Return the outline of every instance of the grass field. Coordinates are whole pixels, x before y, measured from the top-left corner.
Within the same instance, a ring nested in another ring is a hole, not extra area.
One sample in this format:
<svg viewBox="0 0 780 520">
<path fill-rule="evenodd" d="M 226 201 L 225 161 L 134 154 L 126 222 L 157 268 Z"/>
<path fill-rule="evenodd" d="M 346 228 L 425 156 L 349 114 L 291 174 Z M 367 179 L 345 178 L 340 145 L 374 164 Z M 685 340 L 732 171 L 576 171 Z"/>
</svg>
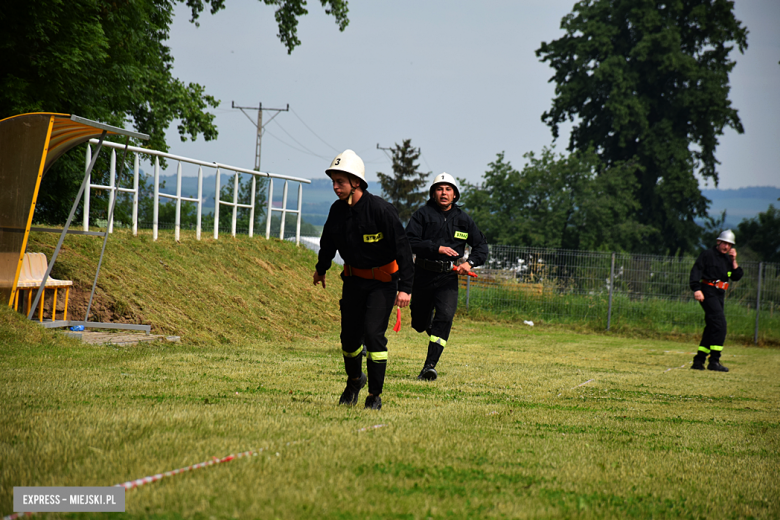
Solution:
<svg viewBox="0 0 780 520">
<path fill-rule="evenodd" d="M 440 365 L 440 379 L 431 384 L 415 380 L 425 353 L 425 340 L 410 330 L 406 314 L 400 334 L 390 333 L 390 362 L 381 412 L 336 406 L 345 380 L 333 315 L 315 314 L 337 304 L 338 284 L 334 278 L 326 291 L 304 288 L 314 256 L 285 243 L 243 240 L 201 243 L 199 258 L 228 280 L 220 291 L 191 273 L 217 301 L 213 310 L 193 292 L 189 299 L 170 300 L 181 289 L 173 261 L 189 262 L 191 244 L 138 244 L 151 268 L 128 258 L 137 282 L 123 276 L 119 263 L 133 239 L 117 237 L 113 248 L 119 256 L 106 264 L 105 309 L 121 298 L 128 316 L 141 312 L 160 330 L 174 330 L 183 336 L 182 344 L 158 343 L 132 347 L 88 346 L 43 329 L 0 307 L 0 514 L 12 513 L 13 486 L 106 486 L 253 449 L 258 455 L 167 478 L 126 493 L 127 516 L 141 518 L 780 518 L 780 350 L 772 348 L 725 347 L 723 362 L 732 369 L 728 374 L 688 370 L 696 344 L 575 332 L 560 326 L 529 326 L 459 317 Z M 276 286 L 291 281 L 283 298 L 299 300 L 276 312 L 274 325 L 256 318 L 268 314 L 266 294 L 253 284 L 243 292 L 241 270 L 259 261 L 279 264 L 265 274 Z M 80 280 L 79 260 L 87 248 L 72 246 L 61 268 Z M 154 249 L 159 248 L 169 268 L 158 269 Z M 156 299 L 142 294 L 134 283 L 160 292 Z M 205 309 L 208 327 L 188 305 Z"/>
</svg>

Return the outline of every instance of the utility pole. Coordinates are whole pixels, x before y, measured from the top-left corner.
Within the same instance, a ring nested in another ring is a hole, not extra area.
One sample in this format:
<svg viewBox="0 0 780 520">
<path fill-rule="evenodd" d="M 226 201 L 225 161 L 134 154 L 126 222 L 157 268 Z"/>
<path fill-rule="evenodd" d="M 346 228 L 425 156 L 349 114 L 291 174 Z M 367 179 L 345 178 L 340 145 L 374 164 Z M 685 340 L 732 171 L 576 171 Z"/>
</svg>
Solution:
<svg viewBox="0 0 780 520">
<path fill-rule="evenodd" d="M 377 149 L 384 151 L 388 157 L 388 158 L 392 160 L 392 159 L 391 155 L 387 154 L 388 151 L 392 152 L 393 150 L 392 148 L 380 147 L 379 143 L 377 143 Z"/>
<path fill-rule="evenodd" d="M 260 102 L 258 107 L 243 107 L 235 105 L 234 100 L 231 103 L 233 109 L 240 109 L 257 128 L 256 147 L 255 170 L 260 171 L 261 153 L 261 141 L 264 125 L 262 121 L 262 114 L 264 110 L 277 112 L 265 123 L 267 124 L 275 118 L 281 111 L 289 111 L 289 103 L 285 109 L 273 108 L 263 108 Z M 257 122 L 255 123 L 245 110 L 257 110 Z"/>
</svg>

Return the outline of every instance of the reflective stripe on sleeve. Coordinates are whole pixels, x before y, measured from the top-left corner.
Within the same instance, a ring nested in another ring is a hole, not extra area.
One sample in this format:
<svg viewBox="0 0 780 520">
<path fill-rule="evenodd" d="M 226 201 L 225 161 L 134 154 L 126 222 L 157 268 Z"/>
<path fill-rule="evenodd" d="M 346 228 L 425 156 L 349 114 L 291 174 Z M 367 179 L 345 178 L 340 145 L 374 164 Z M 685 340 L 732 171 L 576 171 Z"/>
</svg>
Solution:
<svg viewBox="0 0 780 520">
<path fill-rule="evenodd" d="M 363 346 L 361 345 L 356 351 L 352 352 L 351 353 L 344 350 L 342 350 L 343 355 L 348 358 L 352 358 L 356 357 L 362 353 Z"/>
<path fill-rule="evenodd" d="M 710 348 L 713 351 L 721 351 L 723 350 L 723 346 L 713 345 L 711 345 Z"/>
<path fill-rule="evenodd" d="M 702 346 L 699 346 L 698 350 L 707 354 L 711 353 L 710 352 L 710 349 L 706 347 Z"/>
<path fill-rule="evenodd" d="M 388 352 L 386 351 L 383 351 L 379 352 L 368 352 L 368 359 L 374 362 L 386 362 L 388 358 Z"/>
<path fill-rule="evenodd" d="M 445 347 L 448 341 L 444 339 L 437 336 L 431 335 L 430 338 L 430 342 L 441 345 L 443 347 Z"/>
</svg>

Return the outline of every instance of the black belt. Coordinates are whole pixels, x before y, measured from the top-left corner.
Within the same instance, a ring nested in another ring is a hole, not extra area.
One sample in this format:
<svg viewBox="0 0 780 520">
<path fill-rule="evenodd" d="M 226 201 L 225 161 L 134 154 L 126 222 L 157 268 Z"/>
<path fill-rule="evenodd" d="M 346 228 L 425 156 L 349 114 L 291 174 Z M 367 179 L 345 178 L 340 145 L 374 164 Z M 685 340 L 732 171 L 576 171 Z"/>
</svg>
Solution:
<svg viewBox="0 0 780 520">
<path fill-rule="evenodd" d="M 441 273 L 451 271 L 453 266 L 452 262 L 446 261 L 439 261 L 417 258 L 415 261 L 415 265 L 429 271 Z"/>
</svg>

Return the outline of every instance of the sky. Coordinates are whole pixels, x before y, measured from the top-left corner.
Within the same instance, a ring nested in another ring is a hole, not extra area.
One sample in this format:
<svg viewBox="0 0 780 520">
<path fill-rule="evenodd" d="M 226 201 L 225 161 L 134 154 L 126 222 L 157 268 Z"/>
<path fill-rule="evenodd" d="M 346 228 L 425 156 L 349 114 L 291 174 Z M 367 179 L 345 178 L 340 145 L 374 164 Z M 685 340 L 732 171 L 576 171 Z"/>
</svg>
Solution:
<svg viewBox="0 0 780 520">
<path fill-rule="evenodd" d="M 376 172 L 391 173 L 391 162 L 383 148 L 408 139 L 422 151 L 421 170 L 443 172 L 477 183 L 500 151 L 519 170 L 525 163 L 524 154 L 553 144 L 552 132 L 541 120 L 542 113 L 550 108 L 554 92 L 551 68 L 534 56 L 542 41 L 549 42 L 561 36 L 560 19 L 571 11 L 573 0 L 486 0 L 481 2 L 442 0 L 351 0 L 348 28 L 342 33 L 316 0 L 309 0 L 309 14 L 301 18 L 298 33 L 302 44 L 290 54 L 278 39 L 273 9 L 257 0 L 233 0 L 217 15 L 201 14 L 199 28 L 189 22 L 189 9 L 178 3 L 169 42 L 174 58 L 174 75 L 185 82 L 197 82 L 222 102 L 215 112 L 219 139 L 181 142 L 173 124 L 167 133 L 170 153 L 252 169 L 255 159 L 256 111 L 247 111 L 252 120 L 230 105 L 291 109 L 287 112 L 265 111 L 261 158 L 262 171 L 307 178 L 322 178 L 334 155 L 350 147 L 364 159 L 368 181 L 376 180 Z M 746 54 L 731 51 L 737 64 L 731 76 L 731 101 L 738 111 L 746 131 L 744 135 L 727 128 L 716 151 L 721 190 L 752 186 L 780 186 L 780 16 L 778 0 L 735 0 L 735 15 L 750 30 Z M 563 153 L 568 143 L 568 127 L 563 127 L 555 148 Z M 196 170 L 185 170 L 184 175 L 196 175 Z M 711 181 L 701 188 L 714 188 Z"/>
</svg>

